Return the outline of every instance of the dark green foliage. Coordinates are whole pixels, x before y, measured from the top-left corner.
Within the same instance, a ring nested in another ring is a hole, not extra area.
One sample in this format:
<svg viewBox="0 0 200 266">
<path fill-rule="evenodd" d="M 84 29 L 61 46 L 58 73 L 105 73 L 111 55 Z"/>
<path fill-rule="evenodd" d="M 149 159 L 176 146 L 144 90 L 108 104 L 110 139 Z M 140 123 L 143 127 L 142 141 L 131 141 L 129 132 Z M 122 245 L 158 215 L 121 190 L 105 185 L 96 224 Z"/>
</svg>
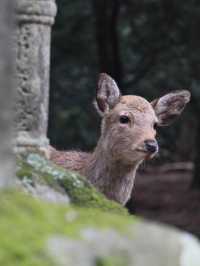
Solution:
<svg viewBox="0 0 200 266">
<path fill-rule="evenodd" d="M 89 1 L 68 1 L 60 0 L 58 3 L 58 13 L 55 27 L 53 31 L 52 46 L 52 63 L 51 81 L 49 133 L 52 143 L 61 149 L 68 148 L 82 148 L 87 149 L 93 147 L 96 140 L 97 118 L 92 103 L 95 96 L 96 82 L 97 74 L 98 70 L 95 46 L 93 22 L 92 10 Z"/>
</svg>

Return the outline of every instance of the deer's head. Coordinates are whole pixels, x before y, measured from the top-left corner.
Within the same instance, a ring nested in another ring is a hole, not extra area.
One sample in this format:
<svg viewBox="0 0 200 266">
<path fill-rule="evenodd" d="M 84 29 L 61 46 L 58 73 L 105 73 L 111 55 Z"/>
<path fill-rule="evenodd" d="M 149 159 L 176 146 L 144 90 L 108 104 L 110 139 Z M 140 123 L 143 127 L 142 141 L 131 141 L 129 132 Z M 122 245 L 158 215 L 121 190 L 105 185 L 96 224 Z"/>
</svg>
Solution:
<svg viewBox="0 0 200 266">
<path fill-rule="evenodd" d="M 158 152 L 159 147 L 156 138 L 156 130 L 157 126 L 166 126 L 170 124 L 179 116 L 190 99 L 190 92 L 186 90 L 175 91 L 168 94 L 151 102 L 149 102 L 145 99 L 139 96 L 129 95 L 125 96 L 121 96 L 120 91 L 115 81 L 109 76 L 103 73 L 100 76 L 98 84 L 96 99 L 96 106 L 98 111 L 102 117 L 102 133 L 101 137 L 102 141 L 103 149 L 109 152 L 110 156 L 115 160 L 128 165 L 137 162 L 143 161 L 144 159 L 151 158 Z"/>
</svg>

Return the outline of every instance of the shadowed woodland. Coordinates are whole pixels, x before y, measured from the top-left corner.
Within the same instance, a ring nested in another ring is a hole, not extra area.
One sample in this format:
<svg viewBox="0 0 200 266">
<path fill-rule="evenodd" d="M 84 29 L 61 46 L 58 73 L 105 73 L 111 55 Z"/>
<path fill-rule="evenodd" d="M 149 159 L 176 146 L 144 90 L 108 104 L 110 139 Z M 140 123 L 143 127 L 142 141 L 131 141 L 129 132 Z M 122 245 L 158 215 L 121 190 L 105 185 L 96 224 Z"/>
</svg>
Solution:
<svg viewBox="0 0 200 266">
<path fill-rule="evenodd" d="M 200 197 L 200 122 L 199 118 L 200 104 L 200 39 L 199 35 L 200 17 L 200 3 L 196 1 L 165 0 L 139 1 L 127 0 L 123 1 L 113 0 L 68 1 L 60 0 L 58 4 L 58 13 L 56 23 L 53 29 L 51 67 L 51 81 L 49 135 L 52 144 L 59 149 L 75 149 L 92 150 L 98 138 L 100 121 L 94 110 L 92 103 L 95 96 L 96 83 L 99 72 L 107 72 L 117 81 L 123 94 L 136 94 L 151 100 L 172 90 L 189 89 L 192 94 L 192 100 L 181 118 L 171 127 L 158 129 L 158 138 L 160 149 L 159 157 L 148 163 L 141 172 L 141 176 L 138 182 L 143 182 L 143 186 L 136 184 L 134 200 L 129 203 L 129 210 L 136 211 L 142 209 L 141 213 L 148 216 L 149 211 L 147 206 L 143 209 L 145 202 L 151 202 L 151 195 L 145 197 L 144 201 L 140 201 L 141 196 L 144 191 L 155 193 L 156 185 L 159 196 L 158 200 L 167 193 L 170 204 L 170 195 L 175 202 L 177 202 L 176 196 L 180 204 L 184 204 L 181 198 L 192 193 L 197 193 L 185 207 L 185 216 L 180 214 L 179 220 L 190 215 L 186 210 L 195 204 L 195 211 L 198 212 L 200 205 L 195 203 Z M 154 212 L 148 217 L 156 219 L 166 206 L 161 204 L 159 208 L 153 206 Z M 166 179 L 166 173 L 156 170 L 162 165 L 167 163 L 171 166 Z M 169 193 L 169 180 L 173 181 L 174 193 Z M 182 194 L 176 193 L 181 183 L 184 187 Z M 177 162 L 187 162 L 177 170 Z M 173 219 L 163 219 L 179 226 Z M 148 172 L 154 167 L 154 174 Z M 151 184 L 145 181 L 149 177 Z M 179 209 L 174 208 L 176 215 Z M 161 182 L 163 174 L 165 181 Z"/>
</svg>

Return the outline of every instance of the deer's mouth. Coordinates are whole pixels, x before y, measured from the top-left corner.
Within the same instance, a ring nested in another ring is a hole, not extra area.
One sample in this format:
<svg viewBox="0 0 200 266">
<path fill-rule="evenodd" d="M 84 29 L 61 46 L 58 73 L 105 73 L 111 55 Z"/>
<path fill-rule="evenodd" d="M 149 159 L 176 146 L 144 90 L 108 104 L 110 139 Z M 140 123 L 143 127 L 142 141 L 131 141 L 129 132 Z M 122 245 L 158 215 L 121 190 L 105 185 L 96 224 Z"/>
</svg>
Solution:
<svg viewBox="0 0 200 266">
<path fill-rule="evenodd" d="M 146 149 L 142 148 L 137 148 L 136 151 L 138 152 L 145 153 L 145 154 L 149 153 Z"/>
<path fill-rule="evenodd" d="M 137 148 L 136 151 L 140 153 L 144 154 L 145 159 L 148 159 L 146 160 L 151 159 L 156 155 L 157 151 L 153 152 L 153 153 L 144 148 Z"/>
</svg>

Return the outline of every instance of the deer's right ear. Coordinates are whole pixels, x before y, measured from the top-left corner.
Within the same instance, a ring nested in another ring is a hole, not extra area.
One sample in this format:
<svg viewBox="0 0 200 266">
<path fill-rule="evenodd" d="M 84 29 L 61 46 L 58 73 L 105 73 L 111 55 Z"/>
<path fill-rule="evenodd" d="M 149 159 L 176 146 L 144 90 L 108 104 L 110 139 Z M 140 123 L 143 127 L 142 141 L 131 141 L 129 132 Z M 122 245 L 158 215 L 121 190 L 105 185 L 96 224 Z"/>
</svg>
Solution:
<svg viewBox="0 0 200 266">
<path fill-rule="evenodd" d="M 120 91 L 115 81 L 108 75 L 104 73 L 101 73 L 99 77 L 98 85 L 96 95 L 96 100 L 95 105 L 98 112 L 102 115 L 107 112 L 111 109 L 119 102 L 120 98 Z"/>
<path fill-rule="evenodd" d="M 191 95 L 189 91 L 185 90 L 180 90 L 182 91 L 175 91 L 165 95 L 164 96 L 160 98 L 155 100 L 151 103 L 157 116 L 158 120 L 158 125 L 161 126 L 166 126 L 170 124 L 181 114 L 184 109 L 186 105 L 190 100 Z"/>
</svg>

